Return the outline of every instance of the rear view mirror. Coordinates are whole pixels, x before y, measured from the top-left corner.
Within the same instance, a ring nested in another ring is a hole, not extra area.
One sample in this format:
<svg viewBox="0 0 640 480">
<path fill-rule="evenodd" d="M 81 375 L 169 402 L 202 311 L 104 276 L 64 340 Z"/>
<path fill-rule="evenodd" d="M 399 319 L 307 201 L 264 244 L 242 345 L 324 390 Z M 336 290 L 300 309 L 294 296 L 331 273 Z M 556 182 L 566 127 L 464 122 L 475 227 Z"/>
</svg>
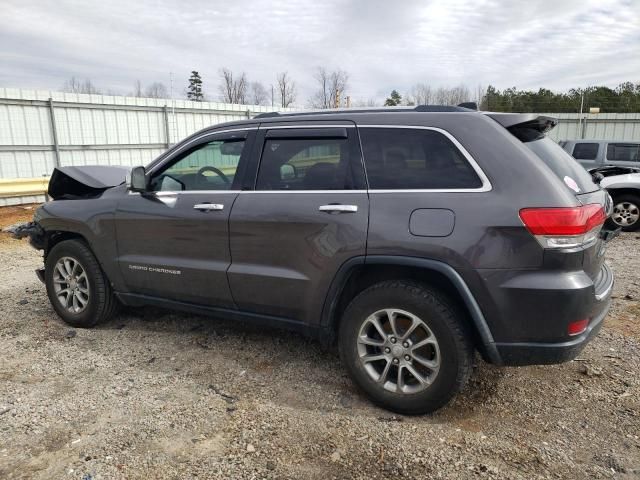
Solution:
<svg viewBox="0 0 640 480">
<path fill-rule="evenodd" d="M 221 154 L 226 155 L 240 156 L 242 152 L 244 145 L 244 141 L 226 141 L 220 146 L 220 150 Z"/>
<path fill-rule="evenodd" d="M 296 170 L 294 166 L 290 164 L 283 164 L 280 168 L 280 169 L 281 180 L 290 180 L 295 179 L 297 178 L 297 174 Z"/>
<path fill-rule="evenodd" d="M 143 166 L 133 167 L 127 177 L 126 183 L 128 191 L 137 192 L 143 192 L 147 190 L 147 184 L 145 168 Z"/>
</svg>

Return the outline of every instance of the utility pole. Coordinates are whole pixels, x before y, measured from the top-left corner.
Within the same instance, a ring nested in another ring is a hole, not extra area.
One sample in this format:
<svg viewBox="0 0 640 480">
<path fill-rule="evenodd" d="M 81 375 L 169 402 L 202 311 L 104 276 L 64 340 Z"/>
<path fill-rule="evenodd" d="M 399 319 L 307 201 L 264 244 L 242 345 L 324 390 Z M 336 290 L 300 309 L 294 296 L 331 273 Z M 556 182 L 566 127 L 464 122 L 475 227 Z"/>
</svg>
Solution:
<svg viewBox="0 0 640 480">
<path fill-rule="evenodd" d="M 581 138 L 584 138 L 583 133 L 582 123 L 583 121 L 583 114 L 584 98 L 584 94 L 582 91 L 581 96 L 580 112 L 579 117 L 579 134 Z"/>
<path fill-rule="evenodd" d="M 273 109 L 274 105 L 274 88 L 272 83 L 271 85 L 271 106 Z"/>
<path fill-rule="evenodd" d="M 335 102 L 334 108 L 339 108 L 340 106 L 340 93 L 341 93 L 339 89 L 336 89 L 335 96 Z"/>
<path fill-rule="evenodd" d="M 350 96 L 346 96 L 346 108 L 350 108 L 351 106 L 351 101 Z"/>
<path fill-rule="evenodd" d="M 173 94 L 173 76 L 174 76 L 173 72 L 169 72 L 170 76 L 170 94 L 172 113 L 172 121 L 175 129 L 176 126 L 175 107 L 175 102 Z M 171 135 L 167 123 L 167 143 L 170 144 Z"/>
</svg>

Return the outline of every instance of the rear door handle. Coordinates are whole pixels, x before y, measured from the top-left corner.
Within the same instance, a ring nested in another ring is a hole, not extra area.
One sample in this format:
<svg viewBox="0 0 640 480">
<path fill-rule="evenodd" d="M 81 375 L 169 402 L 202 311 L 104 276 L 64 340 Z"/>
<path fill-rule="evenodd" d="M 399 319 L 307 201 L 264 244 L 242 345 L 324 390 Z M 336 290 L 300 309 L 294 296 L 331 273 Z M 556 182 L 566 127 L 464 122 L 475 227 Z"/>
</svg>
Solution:
<svg viewBox="0 0 640 480">
<path fill-rule="evenodd" d="M 222 204 L 208 203 L 204 203 L 200 204 L 195 204 L 193 207 L 194 209 L 202 211 L 209 211 L 214 210 L 219 211 L 224 209 L 224 205 Z"/>
<path fill-rule="evenodd" d="M 331 213 L 355 213 L 359 210 L 357 205 L 330 204 L 328 205 L 322 205 L 319 207 L 319 211 Z"/>
</svg>

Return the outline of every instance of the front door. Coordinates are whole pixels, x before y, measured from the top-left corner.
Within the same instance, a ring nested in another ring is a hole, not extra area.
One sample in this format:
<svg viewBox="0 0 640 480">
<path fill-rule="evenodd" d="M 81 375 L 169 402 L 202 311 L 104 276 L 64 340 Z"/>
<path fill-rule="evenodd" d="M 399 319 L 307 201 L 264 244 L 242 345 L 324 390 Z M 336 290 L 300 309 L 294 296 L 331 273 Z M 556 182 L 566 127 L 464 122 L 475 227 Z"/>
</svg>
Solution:
<svg viewBox="0 0 640 480">
<path fill-rule="evenodd" d="M 241 180 L 240 173 L 255 133 L 253 129 L 205 135 L 196 141 L 190 140 L 172 156 L 153 168 L 149 174 L 149 192 L 130 194 L 119 203 L 116 214 L 118 261 L 129 293 L 142 294 L 180 301 L 226 307 L 234 306 L 225 272 L 230 264 L 228 220 L 234 202 L 238 197 Z"/>
<path fill-rule="evenodd" d="M 228 275 L 234 299 L 239 309 L 313 324 L 319 320 L 323 303 L 331 282 L 341 265 L 351 258 L 365 255 L 368 220 L 368 200 L 357 133 L 352 123 L 327 125 L 319 123 L 293 127 L 284 123 L 262 125 L 256 138 L 254 158 L 260 160 L 254 189 L 242 191 L 234 204 L 230 219 L 230 236 L 232 263 Z"/>
</svg>

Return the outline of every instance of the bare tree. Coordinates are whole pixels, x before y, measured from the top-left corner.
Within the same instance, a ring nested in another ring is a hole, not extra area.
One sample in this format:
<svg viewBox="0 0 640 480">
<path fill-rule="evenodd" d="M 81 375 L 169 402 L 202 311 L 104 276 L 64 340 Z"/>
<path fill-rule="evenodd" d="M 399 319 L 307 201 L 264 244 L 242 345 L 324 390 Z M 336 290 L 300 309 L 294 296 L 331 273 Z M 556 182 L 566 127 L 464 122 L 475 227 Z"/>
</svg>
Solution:
<svg viewBox="0 0 640 480">
<path fill-rule="evenodd" d="M 486 104 L 485 100 L 486 100 L 487 89 L 480 84 L 479 83 L 476 89 L 476 92 L 474 101 L 475 101 L 479 109 L 486 109 Z"/>
<path fill-rule="evenodd" d="M 130 95 L 138 98 L 143 96 L 142 84 L 141 84 L 140 80 L 136 80 L 134 84 L 134 89 L 132 94 Z"/>
<path fill-rule="evenodd" d="M 145 88 L 144 96 L 148 98 L 168 98 L 169 94 L 167 88 L 163 83 L 159 82 L 154 82 Z"/>
<path fill-rule="evenodd" d="M 81 81 L 74 76 L 72 76 L 69 80 L 65 82 L 62 88 L 62 91 L 71 93 L 90 94 L 101 94 L 100 90 L 92 84 L 91 80 L 85 78 L 84 82 Z"/>
<path fill-rule="evenodd" d="M 227 103 L 242 104 L 246 104 L 248 83 L 247 80 L 246 75 L 243 71 L 239 77 L 235 77 L 232 71 L 226 68 L 220 70 L 221 83 L 219 87 L 223 101 Z"/>
<path fill-rule="evenodd" d="M 340 99 L 345 93 L 348 86 L 348 73 L 342 70 L 328 71 L 323 67 L 318 67 L 314 76 L 318 85 L 318 89 L 311 98 L 309 103 L 315 108 L 326 109 L 335 107 L 341 103 Z"/>
<path fill-rule="evenodd" d="M 287 72 L 282 72 L 277 75 L 278 89 L 280 97 L 280 105 L 285 108 L 290 106 L 296 99 L 296 95 L 297 95 L 295 82 L 290 77 Z"/>
<path fill-rule="evenodd" d="M 428 105 L 434 103 L 433 96 L 434 96 L 431 88 L 432 87 L 425 83 L 417 83 L 411 87 L 410 91 L 405 95 L 407 105 Z"/>
<path fill-rule="evenodd" d="M 249 98 L 248 96 L 249 103 L 256 105 L 267 105 L 269 102 L 269 96 L 266 89 L 260 82 L 254 81 L 249 84 Z"/>
<path fill-rule="evenodd" d="M 352 106 L 355 107 L 365 108 L 378 107 L 380 106 L 380 103 L 373 98 L 370 98 L 366 99 L 360 99 L 353 101 Z"/>
</svg>

